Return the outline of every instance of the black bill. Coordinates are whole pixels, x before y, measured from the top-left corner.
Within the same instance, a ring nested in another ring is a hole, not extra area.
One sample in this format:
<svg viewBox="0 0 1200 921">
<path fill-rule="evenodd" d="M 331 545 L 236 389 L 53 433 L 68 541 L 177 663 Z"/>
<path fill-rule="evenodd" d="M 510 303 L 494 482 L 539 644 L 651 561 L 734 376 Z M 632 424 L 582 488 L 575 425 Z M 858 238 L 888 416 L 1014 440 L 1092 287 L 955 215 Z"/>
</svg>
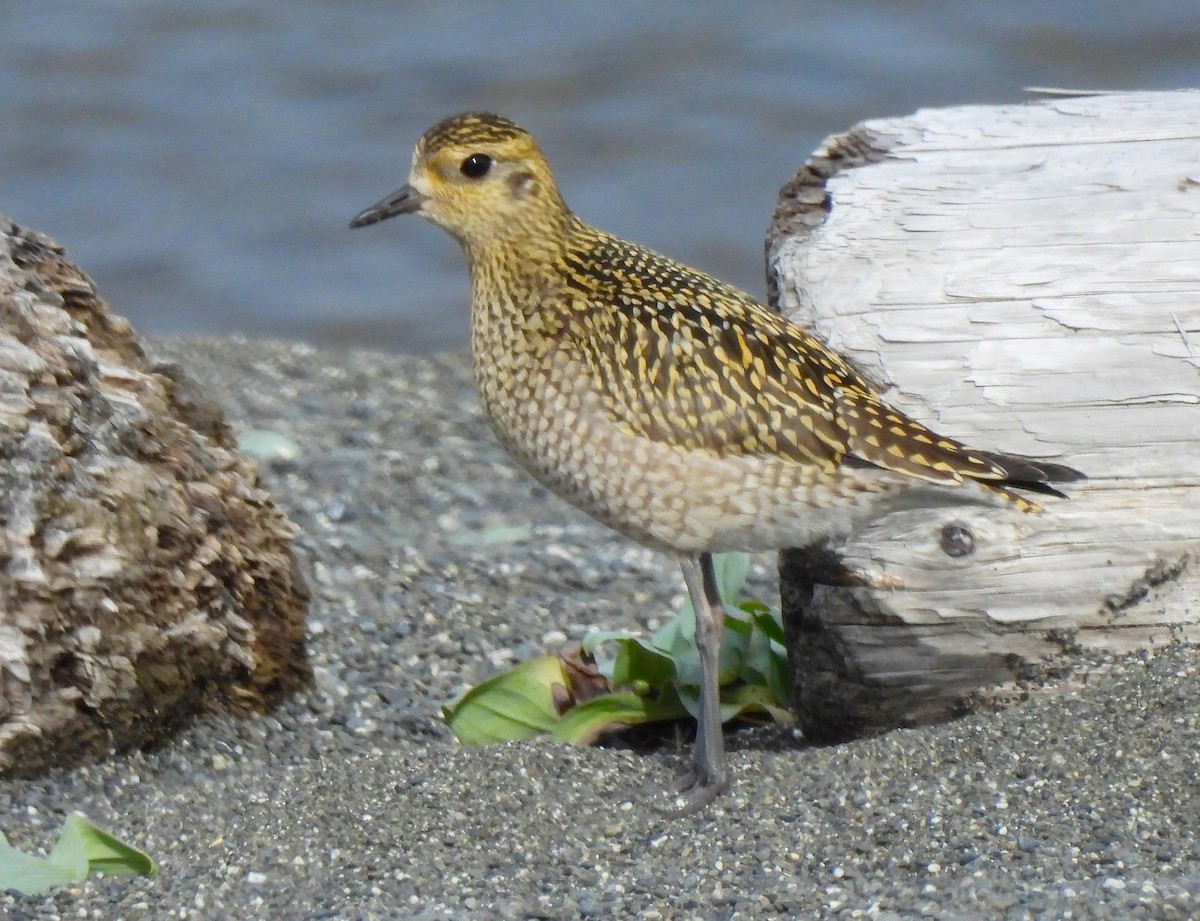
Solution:
<svg viewBox="0 0 1200 921">
<path fill-rule="evenodd" d="M 426 198 L 411 185 L 406 184 L 399 189 L 357 215 L 350 223 L 350 228 L 357 228 L 373 224 L 397 215 L 413 213 L 419 210 Z"/>
</svg>

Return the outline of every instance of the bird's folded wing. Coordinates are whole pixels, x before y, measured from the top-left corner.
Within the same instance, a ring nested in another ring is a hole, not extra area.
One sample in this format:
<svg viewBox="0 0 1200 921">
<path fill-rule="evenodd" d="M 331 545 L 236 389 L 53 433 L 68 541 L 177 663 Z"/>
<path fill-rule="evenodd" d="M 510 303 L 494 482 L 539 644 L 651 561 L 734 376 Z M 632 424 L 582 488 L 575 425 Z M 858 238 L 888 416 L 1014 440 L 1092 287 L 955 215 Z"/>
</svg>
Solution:
<svg viewBox="0 0 1200 921">
<path fill-rule="evenodd" d="M 701 303 L 665 297 L 594 309 L 587 325 L 596 328 L 576 338 L 578 346 L 614 420 L 636 434 L 659 441 L 720 456 L 772 456 L 829 470 L 855 460 L 937 483 L 956 484 L 964 479 L 1003 480 L 1006 471 L 980 452 L 940 436 L 883 403 L 859 374 L 813 337 L 731 288 L 718 292 L 700 292 Z M 712 308 L 715 293 L 722 294 L 719 311 Z"/>
</svg>

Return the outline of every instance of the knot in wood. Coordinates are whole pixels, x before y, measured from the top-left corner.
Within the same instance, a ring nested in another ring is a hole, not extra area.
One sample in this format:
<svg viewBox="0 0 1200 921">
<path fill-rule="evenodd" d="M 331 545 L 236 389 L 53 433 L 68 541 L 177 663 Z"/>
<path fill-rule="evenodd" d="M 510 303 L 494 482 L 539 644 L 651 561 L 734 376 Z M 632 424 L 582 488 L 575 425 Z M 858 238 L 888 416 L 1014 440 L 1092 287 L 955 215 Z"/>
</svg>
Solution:
<svg viewBox="0 0 1200 921">
<path fill-rule="evenodd" d="M 941 531 L 939 545 L 948 556 L 956 558 L 968 556 L 975 551 L 975 539 L 973 534 L 966 526 L 956 523 L 944 525 Z"/>
</svg>

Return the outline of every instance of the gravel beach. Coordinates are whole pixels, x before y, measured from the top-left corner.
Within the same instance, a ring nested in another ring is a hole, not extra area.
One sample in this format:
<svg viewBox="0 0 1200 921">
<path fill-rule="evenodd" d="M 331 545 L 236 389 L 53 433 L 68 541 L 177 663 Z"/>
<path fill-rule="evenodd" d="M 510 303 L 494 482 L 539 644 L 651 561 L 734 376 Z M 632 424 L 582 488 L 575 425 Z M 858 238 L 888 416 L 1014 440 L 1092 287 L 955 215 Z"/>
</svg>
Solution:
<svg viewBox="0 0 1200 921">
<path fill-rule="evenodd" d="M 539 488 L 507 461 L 477 409 L 466 358 L 323 352 L 297 345 L 223 340 L 152 342 L 151 351 L 182 363 L 239 428 L 282 434 L 300 446 L 296 458 L 264 464 L 264 476 L 276 500 L 301 530 L 297 548 L 313 594 L 310 651 L 317 686 L 261 720 L 205 717 L 158 751 L 134 753 L 35 780 L 2 782 L 3 830 L 19 848 L 48 850 L 66 813 L 77 810 L 148 851 L 161 867 L 158 878 L 94 879 L 37 899 L 0 894 L 0 916 L 16 919 L 574 919 L 936 918 L 940 919 L 1189 918 L 1200 916 L 1200 804 L 1196 753 L 1200 746 L 1200 651 L 1182 648 L 1101 664 L 1084 686 L 1047 693 L 1011 709 L 834 747 L 813 747 L 785 728 L 745 730 L 731 736 L 732 791 L 700 815 L 667 820 L 653 808 L 690 753 L 684 737 L 647 749 L 565 747 L 544 740 L 473 749 L 459 747 L 442 723 L 439 708 L 467 685 L 588 629 L 651 626 L 674 609 L 684 594 L 676 565 L 591 523 Z M 765 598 L 773 589 L 773 557 L 762 557 L 750 586 Z"/>
</svg>

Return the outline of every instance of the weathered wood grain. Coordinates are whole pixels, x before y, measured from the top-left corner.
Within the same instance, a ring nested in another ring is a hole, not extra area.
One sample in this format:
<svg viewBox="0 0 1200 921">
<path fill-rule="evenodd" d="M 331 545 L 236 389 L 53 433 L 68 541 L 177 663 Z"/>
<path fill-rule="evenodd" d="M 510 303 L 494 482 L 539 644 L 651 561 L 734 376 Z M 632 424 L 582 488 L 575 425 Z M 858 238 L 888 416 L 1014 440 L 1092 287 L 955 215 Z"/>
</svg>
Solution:
<svg viewBox="0 0 1200 921">
<path fill-rule="evenodd" d="M 827 141 L 782 193 L 768 239 L 768 273 L 775 305 L 852 359 L 903 409 L 939 431 L 984 448 L 1059 460 L 1083 470 L 1090 480 L 1070 489 L 1071 501 L 1047 500 L 1045 514 L 1027 517 L 1000 510 L 927 509 L 884 518 L 827 555 L 791 550 L 781 560 L 800 722 L 813 737 L 835 738 L 947 717 L 982 700 L 1010 696 L 1025 684 L 1080 668 L 1082 650 L 1122 651 L 1200 634 L 1200 91 L 1057 98 L 1023 105 L 923 110 L 910 117 L 872 121 Z M 943 537 L 954 525 L 968 533 L 974 551 L 959 557 L 964 542 Z"/>
</svg>

